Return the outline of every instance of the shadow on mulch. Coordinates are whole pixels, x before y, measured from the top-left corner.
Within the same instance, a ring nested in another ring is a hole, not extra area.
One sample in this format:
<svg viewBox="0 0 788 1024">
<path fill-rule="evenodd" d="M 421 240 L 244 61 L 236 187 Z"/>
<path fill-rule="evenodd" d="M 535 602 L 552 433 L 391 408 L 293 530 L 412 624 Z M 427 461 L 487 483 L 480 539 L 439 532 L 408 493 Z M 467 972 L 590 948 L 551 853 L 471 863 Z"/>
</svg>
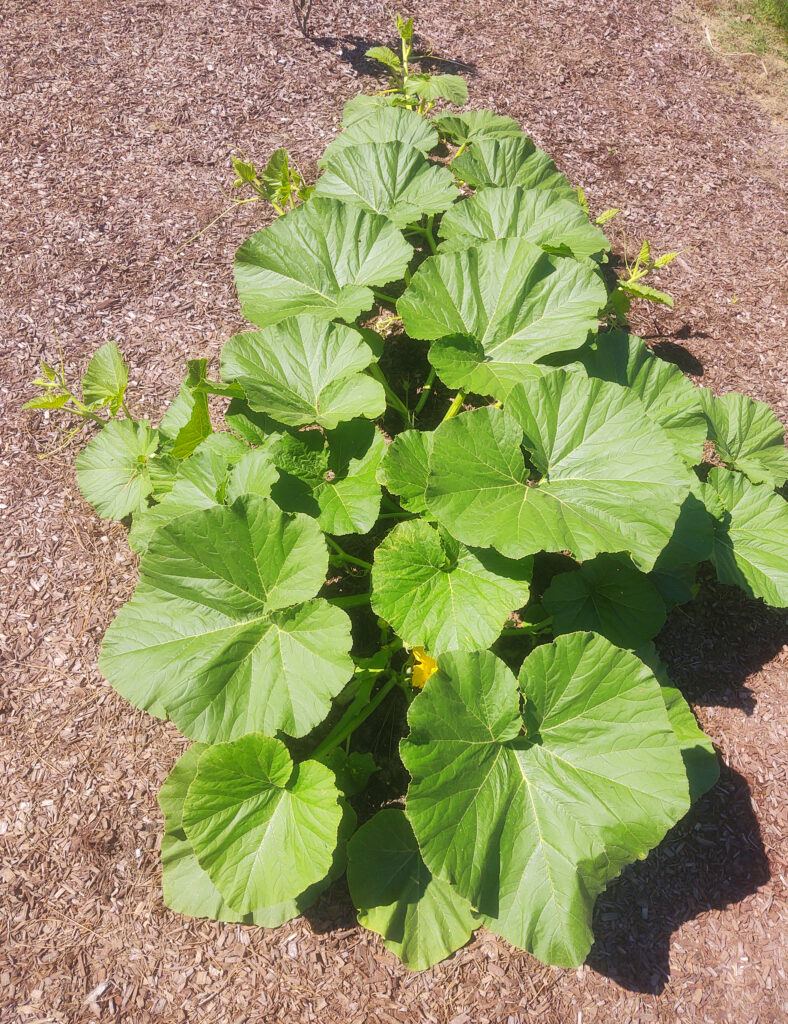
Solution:
<svg viewBox="0 0 788 1024">
<path fill-rule="evenodd" d="M 700 589 L 692 602 L 674 609 L 656 643 L 661 657 L 666 664 L 671 678 L 689 701 L 704 706 L 736 707 L 750 715 L 756 709 L 752 691 L 745 685 L 747 679 L 775 657 L 788 642 L 788 612 L 766 606 L 762 601 L 749 599 L 737 588 L 717 583 L 712 566 L 705 564 L 699 570 Z"/>
<path fill-rule="evenodd" d="M 597 901 L 594 919 L 595 944 L 587 961 L 595 970 L 630 990 L 659 995 L 669 979 L 670 936 L 684 923 L 705 912 L 739 902 L 770 880 L 770 871 L 757 820 L 752 808 L 749 787 L 743 776 L 722 765 L 720 781 L 645 860 L 629 867 Z"/>
</svg>

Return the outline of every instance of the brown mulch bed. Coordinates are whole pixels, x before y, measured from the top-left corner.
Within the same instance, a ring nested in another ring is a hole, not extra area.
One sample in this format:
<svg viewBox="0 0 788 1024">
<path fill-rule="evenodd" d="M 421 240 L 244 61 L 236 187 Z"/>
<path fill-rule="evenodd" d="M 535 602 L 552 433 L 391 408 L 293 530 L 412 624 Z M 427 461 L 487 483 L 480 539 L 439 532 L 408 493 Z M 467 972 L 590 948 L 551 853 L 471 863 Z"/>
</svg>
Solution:
<svg viewBox="0 0 788 1024">
<path fill-rule="evenodd" d="M 685 1021 L 771 1024 L 788 1016 L 785 950 L 788 946 L 786 808 L 788 625 L 785 617 L 709 581 L 694 604 L 673 614 L 659 645 L 725 762 L 721 782 L 647 861 L 625 872 L 599 902 L 593 955 L 578 972 L 548 968 L 484 932 L 450 961 L 422 974 L 407 973 L 374 936 L 357 928 L 344 888 L 337 884 L 311 915 L 271 932 L 183 919 L 162 906 L 157 850 L 161 821 L 154 795 L 184 743 L 173 729 L 130 708 L 101 680 L 95 664 L 102 631 L 133 588 L 135 563 L 120 526 L 97 521 L 76 491 L 72 450 L 39 461 L 55 435 L 50 422 L 18 411 L 40 358 L 55 359 L 58 345 L 75 373 L 99 343 L 116 338 L 132 365 L 134 411 L 159 414 L 189 355 L 217 356 L 222 340 L 241 324 L 231 280 L 231 253 L 261 218 L 260 208 L 248 205 L 177 256 L 176 247 L 221 210 L 231 150 L 259 158 L 286 143 L 307 173 L 335 129 L 343 100 L 373 84 L 361 52 L 391 35 L 382 3 L 316 1 L 314 43 L 295 33 L 288 0 L 125 0 L 7 0 L 0 9 L 0 288 L 2 388 L 0 765 L 4 793 L 0 813 L 0 1020 L 4 1022 L 264 1022 L 493 1024 Z M 769 402 L 788 419 L 788 240 L 786 138 L 705 45 L 693 22 L 661 0 L 543 0 L 539 3 L 425 0 L 418 10 L 424 45 L 469 65 L 473 103 L 514 115 L 584 189 L 593 208 L 624 207 L 612 230 L 618 249 L 635 250 L 644 232 L 658 250 L 692 247 L 660 279 L 676 296 L 676 309 L 638 308 L 634 327 L 658 349 L 715 391 L 739 390 Z"/>
</svg>

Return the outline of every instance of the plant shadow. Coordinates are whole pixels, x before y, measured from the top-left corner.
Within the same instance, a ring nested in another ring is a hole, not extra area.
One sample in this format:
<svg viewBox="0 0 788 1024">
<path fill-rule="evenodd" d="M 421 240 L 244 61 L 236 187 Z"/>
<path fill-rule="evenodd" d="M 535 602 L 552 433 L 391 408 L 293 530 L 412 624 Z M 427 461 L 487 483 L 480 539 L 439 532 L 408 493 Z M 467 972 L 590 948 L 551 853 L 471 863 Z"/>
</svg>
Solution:
<svg viewBox="0 0 788 1024">
<path fill-rule="evenodd" d="M 720 781 L 702 798 L 645 861 L 629 866 L 597 901 L 594 917 L 595 942 L 587 964 L 629 990 L 658 995 L 664 988 L 670 976 L 669 957 L 671 935 L 686 922 L 711 909 L 720 910 L 747 897 L 770 879 L 769 865 L 745 778 L 722 764 Z"/>
<path fill-rule="evenodd" d="M 383 81 L 387 80 L 388 73 L 385 67 L 378 62 L 366 57 L 366 51 L 375 46 L 385 46 L 396 49 L 391 38 L 381 39 L 367 38 L 354 35 L 339 36 L 314 36 L 309 39 L 314 45 L 331 52 L 353 68 L 358 73 Z M 460 61 L 429 54 L 419 56 L 423 51 L 417 37 L 414 41 L 416 55 L 414 59 L 418 71 L 433 73 L 451 73 L 475 76 L 478 71 L 474 62 Z"/>
<path fill-rule="evenodd" d="M 748 598 L 738 588 L 717 583 L 712 566 L 704 563 L 699 570 L 699 590 L 694 600 L 673 610 L 655 644 L 674 684 L 680 688 L 686 698 L 696 704 L 739 708 L 749 715 L 755 711 L 756 701 L 746 681 L 780 652 L 788 642 L 788 610 L 770 608 L 761 601 Z"/>
</svg>

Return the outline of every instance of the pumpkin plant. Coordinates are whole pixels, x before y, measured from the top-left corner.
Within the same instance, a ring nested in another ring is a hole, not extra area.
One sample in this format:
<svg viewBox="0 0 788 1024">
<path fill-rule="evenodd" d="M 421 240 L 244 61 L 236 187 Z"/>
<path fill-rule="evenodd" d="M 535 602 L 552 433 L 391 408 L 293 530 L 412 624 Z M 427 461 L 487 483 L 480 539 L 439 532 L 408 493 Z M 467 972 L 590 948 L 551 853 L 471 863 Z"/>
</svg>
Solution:
<svg viewBox="0 0 788 1024">
<path fill-rule="evenodd" d="M 247 239 L 234 258 L 238 296 L 251 327 L 225 343 L 218 380 L 197 359 L 157 427 L 130 416 L 126 403 L 127 372 L 114 345 L 93 358 L 78 399 L 61 373 L 44 366 L 36 407 L 66 409 L 106 422 L 75 460 L 79 487 L 100 516 L 130 521 L 130 543 L 141 559 L 138 589 L 104 636 L 100 670 L 127 701 L 173 723 L 192 742 L 161 788 L 163 900 L 178 913 L 273 927 L 299 914 L 344 873 L 361 921 L 411 968 L 423 969 L 450 955 L 483 926 L 552 965 L 580 965 L 589 952 L 594 898 L 633 860 L 645 857 L 718 777 L 717 757 L 651 643 L 673 607 L 694 598 L 698 564 L 710 561 L 720 580 L 772 605 L 788 606 L 788 506 L 778 491 L 788 477 L 783 428 L 768 407 L 737 393 L 714 398 L 626 330 L 607 261 L 610 243 L 568 180 L 512 119 L 489 111 L 433 112 L 434 90 L 407 70 L 412 26 L 402 22 L 403 56 L 391 58 L 392 92 L 351 100 L 312 190 L 296 183 L 279 157 L 280 185 L 243 167 L 239 178 L 264 191 L 282 187 L 292 208 Z M 221 429 L 208 415 L 210 394 L 226 404 Z M 643 297 L 629 276 L 626 299 Z M 636 273 L 654 262 L 644 251 Z"/>
</svg>

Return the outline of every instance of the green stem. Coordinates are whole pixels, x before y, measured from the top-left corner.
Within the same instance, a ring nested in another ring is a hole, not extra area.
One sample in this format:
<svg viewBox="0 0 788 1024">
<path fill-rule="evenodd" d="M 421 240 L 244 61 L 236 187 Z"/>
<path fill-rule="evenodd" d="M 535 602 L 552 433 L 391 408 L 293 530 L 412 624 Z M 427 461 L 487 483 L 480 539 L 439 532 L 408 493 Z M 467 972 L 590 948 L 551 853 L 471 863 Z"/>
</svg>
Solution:
<svg viewBox="0 0 788 1024">
<path fill-rule="evenodd" d="M 432 392 L 433 385 L 436 375 L 436 371 L 433 367 L 428 376 L 421 394 L 413 412 L 414 419 L 420 413 L 426 403 Z"/>
<path fill-rule="evenodd" d="M 405 422 L 406 426 L 412 426 L 412 420 L 411 414 L 408 408 L 396 394 L 389 384 L 378 363 L 373 363 L 369 366 L 368 371 L 372 377 L 378 381 L 383 387 L 389 402 L 400 414 Z"/>
<path fill-rule="evenodd" d="M 133 419 L 124 398 L 121 401 L 121 407 L 125 415 L 129 420 L 133 420 Z"/>
<path fill-rule="evenodd" d="M 459 391 L 452 402 L 443 419 L 444 421 L 455 417 L 461 409 L 465 396 L 465 391 Z"/>
<path fill-rule="evenodd" d="M 371 571 L 372 567 L 371 563 L 365 561 L 348 554 L 330 537 L 326 536 L 327 543 L 341 560 L 345 562 Z"/>
<path fill-rule="evenodd" d="M 398 681 L 397 675 L 393 674 L 363 709 L 347 721 L 341 720 L 332 731 L 313 752 L 312 759 L 317 760 L 344 742 L 378 707 Z"/>
<path fill-rule="evenodd" d="M 455 154 L 453 159 L 455 159 L 461 155 L 467 147 L 469 141 L 467 140 L 461 144 Z"/>
<path fill-rule="evenodd" d="M 389 513 L 382 513 L 377 517 L 380 519 L 401 519 L 418 518 L 418 515 L 414 513 L 404 512 L 391 512 Z"/>
<path fill-rule="evenodd" d="M 396 308 L 397 299 L 396 298 L 381 290 L 372 288 L 375 299 L 380 303 L 384 303 L 392 306 Z"/>
<path fill-rule="evenodd" d="M 425 236 L 431 249 L 433 254 L 437 254 L 437 245 L 435 240 L 433 227 L 434 223 L 434 215 L 428 216 L 427 226 L 425 230 Z"/>
</svg>

